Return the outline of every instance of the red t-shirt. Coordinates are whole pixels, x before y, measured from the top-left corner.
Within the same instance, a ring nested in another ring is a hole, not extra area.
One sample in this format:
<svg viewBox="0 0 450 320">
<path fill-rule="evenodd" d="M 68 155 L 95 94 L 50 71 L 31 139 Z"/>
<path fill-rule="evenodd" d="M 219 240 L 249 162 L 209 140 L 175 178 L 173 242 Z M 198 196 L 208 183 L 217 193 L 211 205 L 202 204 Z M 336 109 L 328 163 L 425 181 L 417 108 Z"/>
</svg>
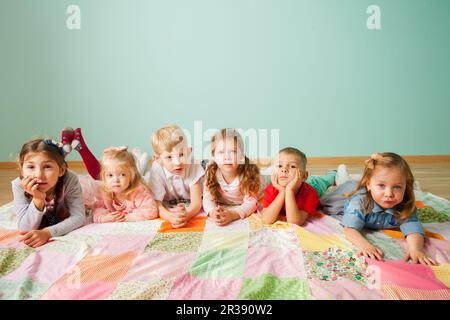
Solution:
<svg viewBox="0 0 450 320">
<path fill-rule="evenodd" d="M 296 195 L 296 200 L 298 209 L 302 210 L 308 213 L 313 215 L 317 214 L 317 208 L 320 202 L 318 194 L 316 190 L 312 186 L 305 182 L 303 182 L 299 190 Z M 271 182 L 264 190 L 264 203 L 263 205 L 265 209 L 271 204 L 278 194 L 280 192 L 275 188 L 273 186 Z M 285 208 L 284 204 L 279 214 L 286 214 Z"/>
</svg>

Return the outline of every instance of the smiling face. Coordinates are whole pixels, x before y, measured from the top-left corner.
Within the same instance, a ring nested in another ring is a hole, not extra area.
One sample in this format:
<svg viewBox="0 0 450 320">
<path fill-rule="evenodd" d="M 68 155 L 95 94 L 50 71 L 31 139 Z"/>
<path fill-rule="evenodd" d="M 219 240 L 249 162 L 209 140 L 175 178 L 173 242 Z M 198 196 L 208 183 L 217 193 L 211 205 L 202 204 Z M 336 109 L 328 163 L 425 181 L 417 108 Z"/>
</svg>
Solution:
<svg viewBox="0 0 450 320">
<path fill-rule="evenodd" d="M 29 153 L 25 156 L 23 164 L 21 170 L 21 174 L 23 178 L 30 177 L 37 178 L 37 182 L 39 185 L 38 190 L 42 192 L 48 193 L 52 191 L 56 185 L 58 181 L 59 177 L 63 176 L 65 172 L 65 166 L 60 167 L 57 162 L 49 157 L 46 153 L 42 152 L 38 152 L 36 153 Z"/>
<path fill-rule="evenodd" d="M 277 174 L 278 178 L 278 182 L 282 187 L 286 187 L 287 184 L 295 178 L 295 174 L 297 170 L 300 170 L 300 176 L 303 182 L 305 179 L 306 181 L 307 173 L 300 161 L 300 159 L 297 155 L 289 153 L 283 152 L 276 157 L 274 165 L 274 169 Z"/>
<path fill-rule="evenodd" d="M 243 161 L 243 156 L 242 152 L 237 145 L 233 139 L 220 139 L 215 142 L 215 146 L 213 156 L 212 154 L 213 161 L 217 163 L 218 167 L 222 173 L 227 174 L 232 174 L 236 173 L 240 163 Z"/>
<path fill-rule="evenodd" d="M 187 165 L 189 161 L 191 152 L 191 148 L 188 148 L 186 142 L 181 142 L 173 147 L 171 151 L 164 151 L 160 154 L 155 156 L 156 161 L 167 170 L 173 174 L 178 175 L 182 175 L 185 171 Z"/>
<path fill-rule="evenodd" d="M 403 201 L 406 188 L 406 179 L 400 168 L 396 166 L 392 167 L 388 167 L 376 166 L 370 179 L 366 186 L 375 202 L 383 208 L 386 209 L 392 208 Z"/>
</svg>

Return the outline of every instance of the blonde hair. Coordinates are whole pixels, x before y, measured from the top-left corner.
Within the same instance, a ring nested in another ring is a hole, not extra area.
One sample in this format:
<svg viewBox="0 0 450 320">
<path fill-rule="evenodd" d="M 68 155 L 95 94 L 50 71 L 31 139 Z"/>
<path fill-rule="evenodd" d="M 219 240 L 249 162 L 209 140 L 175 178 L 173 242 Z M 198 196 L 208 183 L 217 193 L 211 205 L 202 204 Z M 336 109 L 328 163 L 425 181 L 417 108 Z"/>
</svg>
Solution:
<svg viewBox="0 0 450 320">
<path fill-rule="evenodd" d="M 102 159 L 101 164 L 101 171 L 100 176 L 102 181 L 105 182 L 106 180 L 106 167 L 109 165 L 118 165 L 127 169 L 130 171 L 131 177 L 129 186 L 124 190 L 125 196 L 128 201 L 132 194 L 138 187 L 142 186 L 146 187 L 140 174 L 139 173 L 134 156 L 129 152 L 127 146 L 121 147 L 112 147 L 104 150 Z M 111 199 L 115 198 L 113 194 L 110 190 L 108 190 L 105 184 L 103 184 L 103 190 L 107 195 Z"/>
<path fill-rule="evenodd" d="M 373 153 L 369 159 L 365 161 L 365 168 L 362 177 L 357 186 L 356 190 L 348 195 L 346 196 L 351 196 L 357 193 L 361 189 L 365 187 L 372 177 L 376 167 L 391 168 L 396 167 L 401 170 L 406 179 L 406 187 L 403 199 L 401 203 L 395 206 L 395 216 L 401 221 L 405 220 L 411 216 L 415 209 L 415 198 L 413 189 L 414 177 L 408 164 L 400 155 L 389 152 L 385 152 L 383 153 Z M 366 214 L 372 212 L 375 202 L 371 195 L 370 191 L 366 190 L 363 201 L 363 212 Z"/>
<path fill-rule="evenodd" d="M 306 170 L 307 161 L 307 157 L 306 156 L 303 152 L 298 149 L 291 147 L 287 147 L 282 149 L 281 149 L 278 154 L 284 153 L 293 155 L 297 156 L 298 159 L 303 170 Z"/>
<path fill-rule="evenodd" d="M 186 137 L 184 133 L 180 127 L 176 125 L 168 125 L 161 128 L 154 132 L 151 138 L 151 141 L 154 152 L 158 155 L 165 151 L 171 152 L 174 147 L 183 141 L 187 141 Z"/>
<path fill-rule="evenodd" d="M 239 188 L 241 193 L 253 196 L 257 196 L 259 192 L 260 186 L 259 169 L 257 165 L 250 162 L 248 157 L 244 156 L 244 163 L 240 163 L 237 169 L 238 175 L 240 178 L 240 184 Z M 217 174 L 218 167 L 217 163 L 211 160 L 206 169 L 205 175 L 206 185 L 213 199 L 216 204 L 222 202 L 222 197 L 220 191 L 220 185 L 217 179 L 216 172 Z M 211 138 L 211 155 L 214 155 L 216 147 L 218 141 L 222 141 L 232 139 L 242 153 L 244 150 L 244 144 L 241 136 L 235 129 L 223 129 Z"/>
</svg>

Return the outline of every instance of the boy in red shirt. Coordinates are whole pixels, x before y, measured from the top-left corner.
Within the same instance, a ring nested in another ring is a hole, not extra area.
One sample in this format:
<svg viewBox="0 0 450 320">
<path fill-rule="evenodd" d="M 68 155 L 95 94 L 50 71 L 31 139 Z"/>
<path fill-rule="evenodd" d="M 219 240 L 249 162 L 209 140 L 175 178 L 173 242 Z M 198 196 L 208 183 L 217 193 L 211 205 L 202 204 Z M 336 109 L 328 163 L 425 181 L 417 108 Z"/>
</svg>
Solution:
<svg viewBox="0 0 450 320">
<path fill-rule="evenodd" d="M 281 150 L 275 160 L 275 163 L 271 177 L 271 181 L 264 191 L 264 208 L 261 213 L 263 223 L 268 224 L 272 224 L 278 219 L 280 215 L 285 215 L 287 222 L 302 225 L 310 213 L 312 215 L 316 214 L 319 203 L 319 195 L 315 188 L 306 182 L 308 175 L 306 168 L 307 159 L 304 153 L 295 148 L 289 147 Z M 332 172 L 334 175 L 325 183 L 329 186 L 333 184 L 336 173 Z"/>
</svg>

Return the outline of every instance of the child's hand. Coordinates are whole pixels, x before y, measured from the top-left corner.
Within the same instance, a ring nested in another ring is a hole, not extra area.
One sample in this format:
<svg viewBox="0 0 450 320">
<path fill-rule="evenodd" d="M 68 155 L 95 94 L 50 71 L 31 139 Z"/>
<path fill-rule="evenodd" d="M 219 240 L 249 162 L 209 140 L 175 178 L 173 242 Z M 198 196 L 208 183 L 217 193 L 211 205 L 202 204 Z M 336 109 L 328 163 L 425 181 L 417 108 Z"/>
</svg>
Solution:
<svg viewBox="0 0 450 320">
<path fill-rule="evenodd" d="M 212 217 L 216 224 L 220 226 L 224 226 L 230 223 L 231 222 L 236 220 L 240 218 L 240 215 L 236 212 L 232 210 L 228 210 L 221 208 L 223 207 L 218 206 L 212 213 Z"/>
<path fill-rule="evenodd" d="M 210 218 L 217 224 L 219 223 L 220 214 L 225 210 L 220 206 L 216 206 L 216 208 L 212 210 L 209 214 Z"/>
<path fill-rule="evenodd" d="M 438 265 L 435 261 L 426 255 L 423 251 L 417 250 L 409 250 L 404 257 L 404 261 L 409 261 L 411 259 L 414 264 L 419 263 L 425 265 Z"/>
<path fill-rule="evenodd" d="M 384 252 L 382 251 L 378 248 L 369 243 L 363 247 L 360 248 L 360 254 L 368 258 L 374 259 L 378 260 L 383 261 Z"/>
<path fill-rule="evenodd" d="M 280 192 L 286 189 L 282 186 L 278 183 L 278 176 L 276 172 L 273 172 L 271 176 L 271 182 L 274 188 L 278 190 Z"/>
<path fill-rule="evenodd" d="M 118 211 L 114 211 L 116 212 L 112 212 L 106 215 L 104 215 L 100 217 L 100 221 L 101 223 L 116 222 L 125 222 L 126 220 L 126 215 L 124 212 Z"/>
<path fill-rule="evenodd" d="M 239 214 L 236 212 L 232 210 L 225 210 L 220 216 L 219 226 L 224 226 L 232 222 L 241 218 Z"/>
<path fill-rule="evenodd" d="M 188 217 L 185 205 L 181 203 L 179 203 L 174 209 L 174 210 L 168 219 L 171 224 L 173 228 L 179 228 L 183 227 L 187 224 L 188 220 Z"/>
<path fill-rule="evenodd" d="M 33 199 L 37 200 L 43 204 L 45 203 L 46 194 L 43 192 L 38 190 L 39 185 L 37 181 L 38 179 L 34 177 L 27 177 L 23 179 L 22 178 L 21 184 L 25 192 L 29 194 L 33 197 Z"/>
<path fill-rule="evenodd" d="M 296 170 L 294 178 L 287 184 L 286 189 L 288 191 L 292 191 L 296 194 L 302 184 L 303 181 L 299 170 Z"/>
<path fill-rule="evenodd" d="M 33 248 L 36 248 L 48 242 L 48 241 L 51 237 L 50 233 L 47 229 L 43 229 L 41 230 L 23 231 L 19 233 L 21 234 L 20 235 L 24 236 L 19 240 L 24 242 L 24 244 Z"/>
<path fill-rule="evenodd" d="M 182 213 L 187 213 L 185 204 L 181 203 L 178 203 L 176 207 L 174 208 L 177 212 Z"/>
<path fill-rule="evenodd" d="M 170 223 L 173 228 L 178 228 L 182 227 L 186 224 L 186 220 L 184 216 L 180 213 L 176 211 L 174 212 L 172 212 L 164 218 Z"/>
</svg>

